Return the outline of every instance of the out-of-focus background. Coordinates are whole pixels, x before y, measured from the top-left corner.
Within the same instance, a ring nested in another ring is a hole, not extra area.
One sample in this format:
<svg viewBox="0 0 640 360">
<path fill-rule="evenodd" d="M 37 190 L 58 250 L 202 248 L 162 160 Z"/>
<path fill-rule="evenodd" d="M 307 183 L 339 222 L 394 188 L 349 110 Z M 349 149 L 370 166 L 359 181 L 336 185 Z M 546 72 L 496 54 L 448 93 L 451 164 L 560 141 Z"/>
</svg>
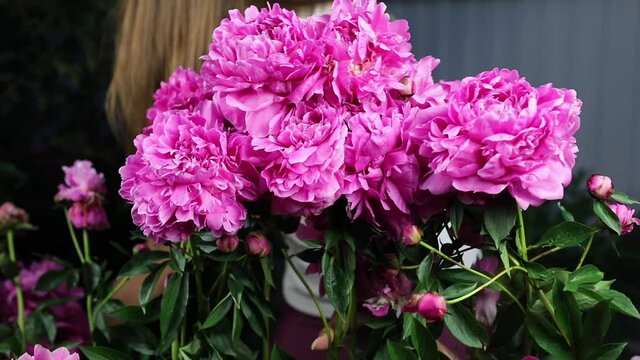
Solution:
<svg viewBox="0 0 640 360">
<path fill-rule="evenodd" d="M 20 254 L 52 254 L 73 261 L 73 251 L 67 237 L 62 210 L 54 208 L 53 197 L 63 177 L 60 165 L 69 165 L 76 159 L 89 159 L 105 174 L 109 188 L 107 204 L 112 230 L 95 235 L 95 253 L 117 265 L 126 258 L 118 248 L 130 249 L 129 231 L 133 229 L 127 207 L 118 196 L 119 178 L 117 170 L 124 162 L 124 152 L 119 148 L 108 127 L 104 111 L 104 99 L 111 74 L 114 42 L 115 0 L 76 1 L 72 0 L 0 0 L 2 31 L 0 54 L 0 203 L 9 200 L 28 210 L 34 223 L 40 230 L 19 238 Z M 579 153 L 575 184 L 568 191 L 567 206 L 584 222 L 589 211 L 584 184 L 587 174 L 598 172 L 612 176 L 618 189 L 640 198 L 640 149 L 636 139 L 640 138 L 640 104 L 636 100 L 640 92 L 640 0 L 390 0 L 387 5 L 395 17 L 408 19 L 413 37 L 412 42 L 417 56 L 429 54 L 443 60 L 434 75 L 437 81 L 456 79 L 498 66 L 517 69 L 535 85 L 553 82 L 555 86 L 575 88 L 583 102 L 582 127 L 578 134 Z M 595 245 L 589 260 L 601 268 L 609 277 L 618 279 L 614 287 L 630 295 L 636 304 L 640 305 L 637 275 L 640 268 L 640 236 L 631 234 L 618 241 L 618 253 L 604 240 Z M 611 332 L 611 341 L 631 340 L 627 354 L 640 354 L 640 323 L 620 316 Z M 555 204 L 549 204 L 529 215 L 531 222 L 542 225 L 555 217 Z M 550 262 L 560 262 L 563 258 L 557 257 Z"/>
</svg>

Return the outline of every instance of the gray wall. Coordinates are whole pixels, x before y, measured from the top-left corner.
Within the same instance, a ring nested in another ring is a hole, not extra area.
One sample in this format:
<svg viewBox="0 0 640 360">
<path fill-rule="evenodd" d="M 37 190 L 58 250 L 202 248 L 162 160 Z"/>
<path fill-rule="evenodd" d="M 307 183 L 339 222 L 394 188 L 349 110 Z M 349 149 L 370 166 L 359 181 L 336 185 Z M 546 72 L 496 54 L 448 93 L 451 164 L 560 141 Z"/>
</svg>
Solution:
<svg viewBox="0 0 640 360">
<path fill-rule="evenodd" d="M 409 19 L 414 50 L 418 56 L 429 54 L 441 59 L 441 64 L 434 74 L 435 79 L 457 79 L 496 67 L 516 68 L 535 86 L 551 82 L 556 86 L 574 88 L 583 101 L 582 126 L 577 136 L 579 149 L 577 169 L 604 173 L 612 176 L 618 189 L 640 198 L 640 149 L 640 126 L 637 121 L 640 116 L 640 49 L 640 0 L 506 0 L 410 1 L 387 1 L 390 12 L 396 17 Z"/>
</svg>

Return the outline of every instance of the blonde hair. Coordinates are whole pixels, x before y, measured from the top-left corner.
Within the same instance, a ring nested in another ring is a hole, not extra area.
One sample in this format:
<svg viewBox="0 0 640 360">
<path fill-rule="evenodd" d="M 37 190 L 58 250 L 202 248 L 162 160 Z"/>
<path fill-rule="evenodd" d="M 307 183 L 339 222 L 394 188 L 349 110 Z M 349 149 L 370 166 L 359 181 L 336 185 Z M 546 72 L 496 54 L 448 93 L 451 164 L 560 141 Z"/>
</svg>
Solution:
<svg viewBox="0 0 640 360">
<path fill-rule="evenodd" d="M 121 0 L 119 6 L 119 28 L 116 46 L 113 75 L 107 94 L 106 107 L 109 122 L 116 137 L 128 150 L 132 150 L 132 140 L 147 124 L 146 111 L 152 103 L 152 95 L 159 86 L 178 66 L 200 69 L 200 56 L 206 53 L 214 29 L 231 8 L 244 8 L 250 5 L 264 6 L 267 1 L 253 0 Z M 296 6 L 303 3 L 314 3 L 318 0 L 290 0 L 280 2 Z"/>
</svg>

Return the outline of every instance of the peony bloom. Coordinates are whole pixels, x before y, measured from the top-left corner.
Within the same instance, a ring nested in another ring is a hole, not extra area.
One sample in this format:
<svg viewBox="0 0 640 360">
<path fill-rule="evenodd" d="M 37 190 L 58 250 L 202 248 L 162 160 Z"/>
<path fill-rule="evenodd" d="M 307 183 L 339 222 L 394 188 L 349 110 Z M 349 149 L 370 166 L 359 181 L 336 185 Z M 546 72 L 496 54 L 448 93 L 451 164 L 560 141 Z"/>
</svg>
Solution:
<svg viewBox="0 0 640 360">
<path fill-rule="evenodd" d="M 489 288 L 485 288 L 478 293 L 474 298 L 474 308 L 476 319 L 485 326 L 491 326 L 494 322 L 497 315 L 497 306 L 500 295 L 500 292 Z M 499 263 L 499 258 L 492 256 L 486 256 L 477 260 L 472 267 L 485 273 L 495 274 Z"/>
<path fill-rule="evenodd" d="M 579 117 L 581 104 L 574 90 L 554 88 L 549 84 L 534 88 L 514 70 L 494 69 L 466 79 L 443 85 L 448 89 L 447 108 L 435 107 L 424 113 L 420 125 L 413 130 L 412 139 L 420 145 L 420 155 L 426 159 L 431 174 L 422 187 L 435 194 L 444 194 L 453 190 L 494 195 L 506 190 L 513 196 L 522 209 L 542 204 L 544 200 L 562 199 L 565 186 L 569 185 L 578 149 L 574 135 L 580 125 Z"/>
<path fill-rule="evenodd" d="M 168 241 L 177 242 L 186 240 L 193 232 L 207 228 L 217 236 L 236 233 L 242 226 L 247 213 L 240 201 L 254 200 L 257 195 L 257 172 L 251 165 L 244 163 L 242 151 L 249 140 L 245 135 L 228 134 L 221 129 L 221 118 L 206 119 L 201 115 L 183 110 L 174 110 L 158 114 L 149 128 L 134 140 L 136 153 L 128 157 L 120 172 L 122 179 L 120 194 L 123 198 L 133 203 L 132 216 L 134 223 L 142 228 L 144 234 L 158 242 Z"/>
<path fill-rule="evenodd" d="M 63 347 L 57 348 L 53 352 L 45 348 L 40 345 L 36 345 L 33 351 L 33 355 L 29 355 L 29 353 L 25 353 L 18 358 L 18 360 L 81 360 L 78 354 L 74 352 L 72 354 L 67 348 Z"/>
<path fill-rule="evenodd" d="M 375 269 L 368 268 L 365 272 L 361 272 L 358 277 L 360 290 L 367 299 L 363 305 L 366 308 L 376 317 L 386 316 L 390 309 L 394 309 L 398 315 L 409 299 L 413 288 L 413 284 L 404 273 L 396 269 L 383 268 Z"/>
<path fill-rule="evenodd" d="M 431 107 L 444 105 L 447 93 L 441 84 L 433 83 L 432 73 L 439 64 L 441 60 L 427 56 L 421 59 L 410 68 L 409 77 L 405 80 L 407 84 L 407 88 L 402 95 L 410 96 L 410 101 L 412 105 L 425 109 Z"/>
<path fill-rule="evenodd" d="M 104 230 L 110 227 L 106 212 L 98 200 L 85 203 L 79 202 L 73 203 L 69 210 L 69 218 L 74 227 L 78 229 L 99 230 Z"/>
<path fill-rule="evenodd" d="M 147 112 L 147 117 L 151 122 L 156 117 L 158 113 L 170 110 L 194 110 L 202 100 L 212 97 L 207 92 L 204 81 L 198 73 L 189 68 L 178 67 L 171 75 L 167 82 L 162 82 L 159 89 L 153 94 L 154 102 Z"/>
<path fill-rule="evenodd" d="M 417 244 L 422 241 L 422 233 L 419 227 L 415 225 L 405 225 L 402 230 L 401 235 L 401 239 L 402 243 L 408 246 L 412 246 Z"/>
<path fill-rule="evenodd" d="M 327 58 L 320 39 L 323 24 L 315 19 L 302 20 L 294 12 L 281 8 L 277 3 L 266 9 L 259 10 L 254 6 L 247 8 L 244 13 L 237 10 L 231 10 L 228 18 L 223 20 L 218 28 L 214 30 L 208 54 L 203 57 L 202 75 L 210 88 L 218 93 L 221 108 L 225 116 L 238 130 L 267 124 L 269 119 L 278 120 L 284 116 L 286 106 L 306 100 L 315 94 L 322 93 L 323 83 L 328 74 L 326 68 Z"/>
<path fill-rule="evenodd" d="M 432 322 L 439 321 L 443 320 L 446 314 L 447 308 L 446 300 L 440 295 L 436 293 L 425 293 L 420 299 L 418 303 L 418 313 L 428 321 L 426 322 Z"/>
<path fill-rule="evenodd" d="M 13 203 L 9 202 L 4 202 L 0 207 L 0 233 L 7 230 L 11 230 L 15 229 L 21 225 L 29 225 L 29 217 L 26 211 L 20 208 L 16 207 Z"/>
<path fill-rule="evenodd" d="M 630 233 L 633 229 L 635 225 L 640 225 L 640 219 L 634 217 L 635 210 L 625 205 L 616 203 L 610 203 L 606 205 L 615 213 L 619 220 L 621 225 L 622 230 L 622 234 L 626 234 Z"/>
<path fill-rule="evenodd" d="M 273 202 L 274 210 L 277 214 L 297 215 L 317 214 L 330 205 L 340 196 L 343 183 L 344 145 L 347 134 L 347 127 L 344 122 L 345 116 L 339 111 L 322 102 L 318 104 L 302 103 L 294 108 L 280 121 L 271 123 L 265 137 L 258 137 L 259 133 L 252 128 L 248 129 L 249 133 L 255 135 L 252 141 L 254 148 L 265 152 L 270 161 L 265 167 L 261 174 L 269 190 L 275 197 Z"/>
<path fill-rule="evenodd" d="M 85 160 L 76 160 L 71 167 L 65 166 L 61 167 L 65 173 L 64 184 L 59 185 L 58 192 L 55 196 L 56 201 L 84 202 L 93 200 L 106 194 L 106 187 L 103 173 L 99 173 L 93 168 L 93 164 L 89 161 Z"/>
<path fill-rule="evenodd" d="M 602 200 L 607 200 L 614 192 L 614 187 L 611 179 L 604 175 L 597 174 L 593 174 L 587 181 L 587 187 L 590 193 L 594 198 Z"/>
<path fill-rule="evenodd" d="M 69 301 L 47 307 L 46 311 L 53 316 L 57 329 L 56 343 L 71 342 L 86 343 L 90 336 L 86 317 L 81 304 L 77 301 L 84 297 L 84 292 L 80 287 L 70 288 L 64 283 L 55 289 L 45 292 L 36 291 L 36 285 L 41 276 L 51 271 L 60 271 L 64 268 L 58 263 L 48 260 L 36 262 L 27 267 L 21 266 L 19 273 L 19 280 L 23 291 L 25 316 L 28 317 L 41 304 L 45 301 L 55 299 L 69 299 Z M 17 320 L 17 302 L 15 286 L 10 279 L 0 282 L 0 322 L 8 324 L 15 324 Z"/>
<path fill-rule="evenodd" d="M 415 156 L 407 153 L 407 147 L 403 132 L 404 122 L 411 121 L 415 115 L 413 109 L 406 107 L 402 109 L 391 109 L 387 115 L 374 112 L 365 112 L 354 115 L 348 122 L 350 130 L 345 146 L 345 185 L 344 192 L 354 219 L 361 217 L 377 227 L 392 230 L 396 236 L 400 234 L 402 224 L 413 223 L 410 206 L 414 201 L 414 194 L 418 187 L 419 168 Z"/>
<path fill-rule="evenodd" d="M 264 235 L 260 233 L 255 232 L 251 232 L 247 237 L 246 242 L 246 249 L 247 253 L 260 257 L 265 257 L 271 253 L 271 245 Z"/>
<path fill-rule="evenodd" d="M 216 245 L 221 252 L 228 253 L 235 251 L 238 246 L 239 242 L 239 239 L 237 235 L 226 235 L 228 236 L 223 236 L 223 237 L 216 240 Z"/>
</svg>

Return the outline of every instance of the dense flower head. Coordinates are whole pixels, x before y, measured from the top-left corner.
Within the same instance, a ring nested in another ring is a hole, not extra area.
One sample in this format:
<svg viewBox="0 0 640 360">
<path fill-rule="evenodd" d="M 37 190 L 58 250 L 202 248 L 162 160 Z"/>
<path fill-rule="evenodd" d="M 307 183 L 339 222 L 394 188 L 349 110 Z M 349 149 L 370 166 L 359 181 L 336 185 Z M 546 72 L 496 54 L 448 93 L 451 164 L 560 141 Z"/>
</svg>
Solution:
<svg viewBox="0 0 640 360">
<path fill-rule="evenodd" d="M 91 201 L 106 194 L 106 187 L 103 173 L 98 173 L 94 168 L 92 163 L 87 160 L 76 160 L 72 166 L 63 166 L 62 169 L 65 175 L 64 184 L 60 184 L 58 188 L 58 192 L 55 197 L 56 201 L 69 201 L 74 202 L 83 201 Z"/>
<path fill-rule="evenodd" d="M 622 234 L 628 234 L 634 229 L 635 225 L 640 225 L 640 219 L 634 217 L 635 210 L 625 205 L 616 203 L 610 203 L 606 205 L 615 213 L 619 220 L 621 225 L 622 230 Z"/>
<path fill-rule="evenodd" d="M 154 102 L 147 112 L 147 117 L 151 122 L 156 117 L 158 113 L 170 110 L 194 110 L 201 101 L 212 96 L 206 89 L 204 80 L 197 72 L 189 68 L 178 67 L 171 75 L 166 82 L 162 82 L 160 86 L 153 95 Z"/>
<path fill-rule="evenodd" d="M 218 93 L 220 104 L 225 116 L 237 129 L 241 130 L 253 123 L 260 123 L 268 119 L 284 116 L 283 110 L 287 105 L 296 103 L 322 91 L 323 83 L 327 73 L 323 68 L 326 64 L 323 45 L 319 40 L 324 25 L 315 19 L 302 20 L 294 12 L 281 8 L 277 3 L 267 8 L 259 10 L 254 6 L 247 8 L 244 13 L 237 10 L 231 10 L 228 17 L 214 30 L 208 54 L 203 57 L 202 75 L 210 88 Z"/>
<path fill-rule="evenodd" d="M 11 202 L 4 202 L 0 207 L 0 232 L 8 230 L 12 230 L 20 225 L 29 223 L 29 216 L 25 210 L 17 207 Z"/>
<path fill-rule="evenodd" d="M 365 111 L 354 115 L 348 121 L 350 130 L 345 147 L 345 193 L 354 219 L 361 217 L 378 227 L 391 230 L 398 236 L 402 224 L 413 223 L 410 206 L 414 201 L 414 194 L 418 187 L 419 168 L 415 156 L 407 152 L 407 144 L 403 131 L 404 122 L 413 121 L 415 109 L 405 107 L 400 109 L 394 107 L 386 114 Z"/>
<path fill-rule="evenodd" d="M 70 288 L 64 283 L 54 290 L 44 292 L 36 290 L 36 286 L 41 276 L 51 271 L 58 271 L 63 269 L 62 265 L 49 260 L 43 260 L 31 263 L 28 267 L 22 265 L 19 271 L 19 279 L 23 293 L 25 317 L 27 317 L 36 310 L 43 301 L 54 299 L 69 299 L 69 301 L 47 307 L 46 311 L 53 315 L 57 330 L 56 342 L 61 343 L 67 341 L 85 343 L 89 339 L 89 335 L 86 316 L 81 305 L 78 301 L 84 297 L 84 292 L 80 287 Z M 0 282 L 0 321 L 4 323 L 15 324 L 17 320 L 17 298 L 15 286 L 12 280 L 8 279 Z"/>
<path fill-rule="evenodd" d="M 269 122 L 264 136 L 258 135 L 264 132 L 248 127 L 248 132 L 254 135 L 252 142 L 253 147 L 267 154 L 268 161 L 261 174 L 269 191 L 274 195 L 274 212 L 280 214 L 303 215 L 316 214 L 333 203 L 340 196 L 343 183 L 344 145 L 347 134 L 347 127 L 344 122 L 345 116 L 341 111 L 321 102 L 301 103 L 294 107 L 281 119 Z"/>
<path fill-rule="evenodd" d="M 447 108 L 436 107 L 422 119 L 424 125 L 412 133 L 413 140 L 421 144 L 419 153 L 427 159 L 431 174 L 423 187 L 435 194 L 441 194 L 455 189 L 461 192 L 476 192 L 494 195 L 506 190 L 515 198 L 521 208 L 525 209 L 530 205 L 539 206 L 543 201 L 562 198 L 564 189 L 570 182 L 577 151 L 574 135 L 580 124 L 579 118 L 581 103 L 574 90 L 554 88 L 549 84 L 534 88 L 516 71 L 498 68 L 448 84 Z"/>
<path fill-rule="evenodd" d="M 607 200 L 614 192 L 614 186 L 612 180 L 607 176 L 599 174 L 594 174 L 590 176 L 587 182 L 587 187 L 591 195 L 596 198 L 602 200 Z"/>
<path fill-rule="evenodd" d="M 33 355 L 26 353 L 20 356 L 17 360 L 81 360 L 78 354 L 74 352 L 70 352 L 68 348 L 62 347 L 58 348 L 53 351 L 47 349 L 40 345 L 36 345 L 33 351 Z"/>
<path fill-rule="evenodd" d="M 257 197 L 256 169 L 243 161 L 242 152 L 249 140 L 246 136 L 226 133 L 220 126 L 220 119 L 207 119 L 199 114 L 183 110 L 175 110 L 158 114 L 149 128 L 134 140 L 136 153 L 128 157 L 120 172 L 122 179 L 120 194 L 123 198 L 133 203 L 132 216 L 134 223 L 142 228 L 144 234 L 158 242 L 167 241 L 184 241 L 195 231 L 207 228 L 217 236 L 234 233 L 242 227 L 247 213 L 240 201 L 253 200 Z"/>
</svg>

